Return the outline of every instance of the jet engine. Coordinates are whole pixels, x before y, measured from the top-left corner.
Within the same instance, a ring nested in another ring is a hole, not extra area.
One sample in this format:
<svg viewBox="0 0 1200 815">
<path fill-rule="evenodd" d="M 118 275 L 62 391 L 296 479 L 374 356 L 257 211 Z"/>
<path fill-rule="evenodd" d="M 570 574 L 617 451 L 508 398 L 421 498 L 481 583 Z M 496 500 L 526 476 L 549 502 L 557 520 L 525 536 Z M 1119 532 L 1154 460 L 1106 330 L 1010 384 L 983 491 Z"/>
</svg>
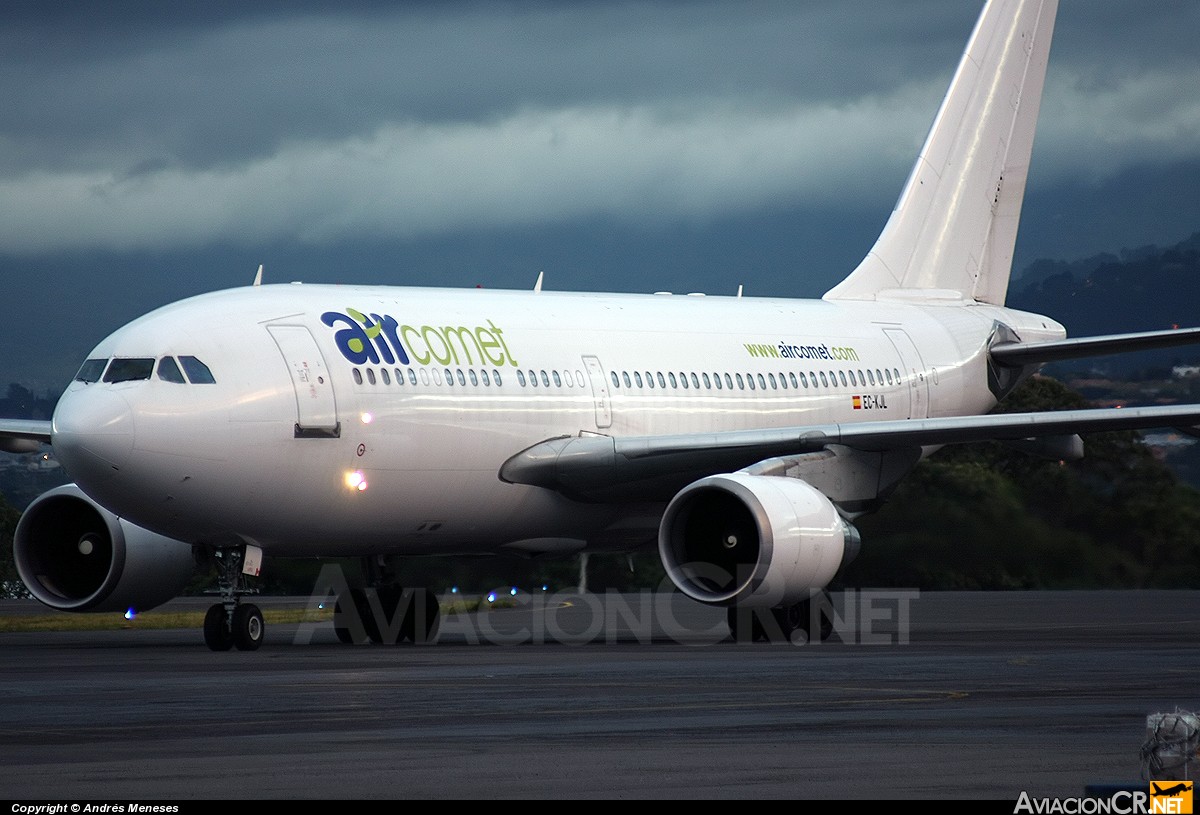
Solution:
<svg viewBox="0 0 1200 815">
<path fill-rule="evenodd" d="M 682 593 L 700 602 L 715 606 L 780 607 L 803 601 L 828 584 L 840 570 L 857 555 L 860 545 L 857 530 L 843 519 L 829 499 L 810 484 L 795 478 L 734 473 L 708 476 L 681 490 L 667 506 L 659 531 L 659 552 L 669 577 Z"/>
<path fill-rule="evenodd" d="M 59 611 L 88 612 L 147 610 L 178 596 L 192 578 L 196 568 L 191 545 L 165 537 L 118 518 L 92 501 L 73 483 L 42 494 L 29 505 L 17 525 L 13 545 L 15 565 L 22 581 L 36 599 Z"/>
</svg>

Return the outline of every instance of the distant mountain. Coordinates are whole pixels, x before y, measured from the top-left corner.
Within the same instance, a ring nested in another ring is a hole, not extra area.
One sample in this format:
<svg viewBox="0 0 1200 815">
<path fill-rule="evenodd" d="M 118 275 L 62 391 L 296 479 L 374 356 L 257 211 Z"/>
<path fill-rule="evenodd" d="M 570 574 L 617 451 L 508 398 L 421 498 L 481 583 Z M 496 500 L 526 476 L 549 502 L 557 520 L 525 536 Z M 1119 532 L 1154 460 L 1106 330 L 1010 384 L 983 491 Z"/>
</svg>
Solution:
<svg viewBox="0 0 1200 815">
<path fill-rule="evenodd" d="M 1169 248 L 1150 246 L 1121 251 L 1120 255 L 1104 254 L 1073 262 L 1040 260 L 1033 263 L 1011 281 L 1007 306 L 1050 316 L 1065 325 L 1069 337 L 1200 326 L 1200 231 L 1185 240 Z M 1200 346 L 1167 351 L 1108 358 L 1100 364 L 1111 370 L 1126 372 L 1149 366 L 1200 362 Z M 1082 360 L 1075 367 L 1093 364 Z"/>
</svg>

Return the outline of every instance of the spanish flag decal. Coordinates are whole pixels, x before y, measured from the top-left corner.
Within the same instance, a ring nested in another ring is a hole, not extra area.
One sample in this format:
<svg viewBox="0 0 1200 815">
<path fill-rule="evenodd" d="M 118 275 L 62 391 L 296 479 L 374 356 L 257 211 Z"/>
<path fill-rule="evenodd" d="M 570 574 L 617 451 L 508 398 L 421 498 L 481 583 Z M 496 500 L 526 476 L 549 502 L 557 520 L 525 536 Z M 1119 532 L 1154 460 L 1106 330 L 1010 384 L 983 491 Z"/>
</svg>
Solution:
<svg viewBox="0 0 1200 815">
<path fill-rule="evenodd" d="M 853 404 L 853 409 L 857 410 L 862 408 L 862 400 L 861 396 L 852 396 Z"/>
</svg>

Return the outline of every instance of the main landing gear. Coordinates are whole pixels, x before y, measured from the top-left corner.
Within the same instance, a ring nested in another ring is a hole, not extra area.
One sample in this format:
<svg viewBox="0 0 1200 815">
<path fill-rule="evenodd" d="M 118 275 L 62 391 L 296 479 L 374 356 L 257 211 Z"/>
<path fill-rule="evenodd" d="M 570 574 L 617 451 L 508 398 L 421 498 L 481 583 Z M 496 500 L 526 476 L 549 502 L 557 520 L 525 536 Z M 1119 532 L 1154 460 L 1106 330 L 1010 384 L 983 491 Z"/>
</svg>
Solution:
<svg viewBox="0 0 1200 815">
<path fill-rule="evenodd" d="M 334 618 L 335 633 L 340 642 L 350 644 L 376 643 L 394 645 L 402 643 L 430 644 L 436 641 L 440 623 L 440 603 L 432 589 L 401 587 L 392 564 L 387 558 L 364 558 L 362 569 L 369 588 L 350 588 L 337 597 Z"/>
<path fill-rule="evenodd" d="M 822 591 L 812 597 L 791 605 L 772 608 L 753 608 L 731 607 L 727 609 L 727 619 L 731 634 L 736 642 L 764 642 L 801 644 L 806 642 L 827 641 L 833 635 L 833 622 L 828 612 L 831 607 L 828 592 Z"/>
<path fill-rule="evenodd" d="M 205 643 L 212 651 L 227 651 L 234 647 L 244 651 L 257 650 L 262 643 L 265 633 L 265 625 L 262 612 L 257 605 L 241 602 L 240 598 L 245 595 L 257 593 L 256 589 L 248 587 L 243 569 L 247 548 L 244 544 L 230 547 L 212 549 L 207 552 L 216 568 L 218 576 L 218 592 L 222 600 L 208 609 L 203 626 Z"/>
</svg>

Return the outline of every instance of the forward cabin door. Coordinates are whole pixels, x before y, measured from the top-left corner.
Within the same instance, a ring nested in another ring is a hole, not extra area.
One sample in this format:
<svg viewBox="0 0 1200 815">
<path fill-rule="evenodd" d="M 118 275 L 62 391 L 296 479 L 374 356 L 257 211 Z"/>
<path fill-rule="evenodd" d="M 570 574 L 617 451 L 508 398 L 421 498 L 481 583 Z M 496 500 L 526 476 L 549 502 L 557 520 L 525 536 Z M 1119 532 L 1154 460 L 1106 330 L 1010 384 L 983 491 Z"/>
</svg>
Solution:
<svg viewBox="0 0 1200 815">
<path fill-rule="evenodd" d="M 295 426 L 295 438 L 335 438 L 340 436 L 340 426 L 332 383 L 321 352 L 310 331 L 305 326 L 289 325 L 268 325 L 268 329 L 276 343 L 288 368 L 294 388 L 297 408 Z"/>
</svg>

